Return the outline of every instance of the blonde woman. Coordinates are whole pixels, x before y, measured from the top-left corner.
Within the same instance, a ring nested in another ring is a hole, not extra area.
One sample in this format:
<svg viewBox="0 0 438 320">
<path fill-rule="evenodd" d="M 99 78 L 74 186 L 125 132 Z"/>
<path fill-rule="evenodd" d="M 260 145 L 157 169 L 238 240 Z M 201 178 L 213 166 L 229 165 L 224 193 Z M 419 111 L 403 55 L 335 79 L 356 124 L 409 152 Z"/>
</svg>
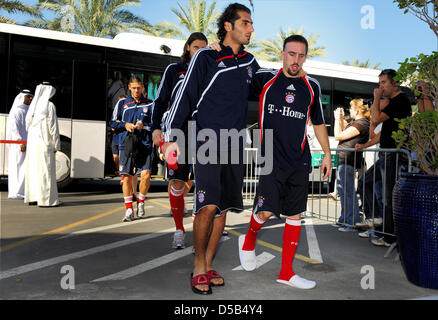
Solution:
<svg viewBox="0 0 438 320">
<path fill-rule="evenodd" d="M 338 151 L 339 160 L 339 164 L 337 172 L 337 189 L 341 202 L 341 215 L 337 223 L 344 225 L 337 230 L 344 232 L 353 231 L 355 223 L 360 221 L 359 216 L 359 210 L 358 201 L 355 189 L 354 178 L 355 170 L 362 167 L 363 159 L 362 152 L 348 151 Z M 350 102 L 350 112 L 351 120 L 348 124 L 344 119 L 344 108 L 337 108 L 334 113 L 335 115 L 335 138 L 339 143 L 337 148 L 354 148 L 357 143 L 363 144 L 369 140 L 370 114 L 368 110 L 368 106 L 363 104 L 363 99 L 355 99 Z"/>
</svg>

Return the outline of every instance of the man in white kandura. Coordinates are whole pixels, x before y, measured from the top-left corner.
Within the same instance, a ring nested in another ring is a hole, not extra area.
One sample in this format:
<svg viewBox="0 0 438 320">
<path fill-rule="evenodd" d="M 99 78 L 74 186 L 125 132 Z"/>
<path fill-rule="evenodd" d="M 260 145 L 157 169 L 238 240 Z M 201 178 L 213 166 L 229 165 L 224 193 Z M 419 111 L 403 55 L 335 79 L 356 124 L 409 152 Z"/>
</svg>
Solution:
<svg viewBox="0 0 438 320">
<path fill-rule="evenodd" d="M 56 180 L 56 165 L 55 154 L 61 147 L 58 123 L 55 105 L 49 99 L 54 96 L 56 89 L 47 83 L 41 83 L 36 89 L 35 94 L 26 117 L 26 127 L 28 131 L 25 184 L 25 203 L 35 203 L 39 206 L 58 206 L 59 204 Z"/>
<path fill-rule="evenodd" d="M 7 145 L 8 147 L 8 199 L 24 199 L 25 181 L 25 168 L 26 144 L 27 137 L 26 122 L 26 117 L 33 95 L 29 90 L 22 90 L 16 97 L 9 113 L 6 130 L 6 140 L 10 141 Z"/>
</svg>

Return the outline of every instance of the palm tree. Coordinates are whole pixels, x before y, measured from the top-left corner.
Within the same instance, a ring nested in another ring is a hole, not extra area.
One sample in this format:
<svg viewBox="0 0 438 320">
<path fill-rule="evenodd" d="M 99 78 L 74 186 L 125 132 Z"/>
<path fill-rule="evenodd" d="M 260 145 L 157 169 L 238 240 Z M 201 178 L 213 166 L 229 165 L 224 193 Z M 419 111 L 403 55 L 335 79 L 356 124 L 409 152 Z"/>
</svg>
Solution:
<svg viewBox="0 0 438 320">
<path fill-rule="evenodd" d="M 162 21 L 155 25 L 151 25 L 137 24 L 136 27 L 136 32 L 144 33 L 152 36 L 170 38 L 182 39 L 185 37 L 184 36 L 181 30 L 172 23 L 167 21 Z"/>
<path fill-rule="evenodd" d="M 254 7 L 253 0 L 248 0 L 249 4 L 249 5 L 251 8 L 254 13 Z"/>
<path fill-rule="evenodd" d="M 0 10 L 4 10 L 11 14 L 19 12 L 22 13 L 27 14 L 38 17 L 41 17 L 41 13 L 36 9 L 30 6 L 23 4 L 19 1 L 15 0 L 2 0 L 0 3 Z M 0 16 L 0 23 L 4 23 L 15 24 L 17 23 L 12 19 L 2 16 Z"/>
<path fill-rule="evenodd" d="M 215 32 L 215 23 L 220 14 L 219 10 L 215 10 L 216 2 L 213 2 L 208 8 L 206 0 L 189 0 L 185 7 L 178 2 L 178 9 L 172 7 L 171 11 L 177 16 L 178 21 L 181 26 L 178 26 L 170 22 L 164 21 L 160 22 L 151 28 L 142 27 L 144 33 L 161 36 L 168 37 L 186 38 L 190 34 L 194 32 L 201 32 L 211 41 L 216 41 L 217 39 Z"/>
<path fill-rule="evenodd" d="M 257 42 L 257 45 L 262 48 L 255 53 L 256 57 L 269 61 L 280 61 L 280 53 L 283 48 L 283 43 L 286 38 L 291 35 L 300 35 L 304 36 L 304 29 L 302 26 L 299 30 L 295 30 L 289 27 L 286 32 L 281 28 L 279 32 L 273 40 L 273 38 L 263 41 Z M 317 47 L 316 43 L 319 37 L 318 35 L 314 34 L 310 34 L 309 36 L 305 36 L 308 42 L 308 57 L 326 56 L 326 47 L 321 46 Z"/>
<path fill-rule="evenodd" d="M 55 12 L 55 19 L 48 21 L 43 19 L 31 20 L 25 24 L 31 26 L 75 33 L 99 37 L 114 37 L 117 33 L 125 31 L 135 27 L 135 25 L 140 23 L 145 25 L 149 25 L 146 20 L 139 17 L 127 10 L 122 8 L 129 6 L 140 5 L 142 0 L 40 0 L 36 6 L 39 9 L 49 10 Z"/>
<path fill-rule="evenodd" d="M 364 68 L 379 69 L 381 64 L 380 62 L 378 63 L 373 67 L 371 67 L 371 63 L 369 59 L 363 62 L 361 62 L 357 59 L 354 59 L 351 63 L 348 61 L 343 61 L 342 64 L 345 65 L 359 67 Z"/>
</svg>

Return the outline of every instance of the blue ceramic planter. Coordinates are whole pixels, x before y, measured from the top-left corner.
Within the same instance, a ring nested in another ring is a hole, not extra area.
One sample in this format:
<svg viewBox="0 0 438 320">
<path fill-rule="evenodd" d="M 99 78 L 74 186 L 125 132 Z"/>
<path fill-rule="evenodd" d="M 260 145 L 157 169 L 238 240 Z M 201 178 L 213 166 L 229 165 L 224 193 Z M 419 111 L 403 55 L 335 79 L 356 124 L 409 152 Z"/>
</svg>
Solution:
<svg viewBox="0 0 438 320">
<path fill-rule="evenodd" d="M 438 289 L 438 176 L 406 173 L 402 173 L 400 179 L 396 184 L 393 191 L 393 206 L 395 233 L 398 241 L 401 262 L 408 280 L 416 285 L 427 288 Z"/>
</svg>

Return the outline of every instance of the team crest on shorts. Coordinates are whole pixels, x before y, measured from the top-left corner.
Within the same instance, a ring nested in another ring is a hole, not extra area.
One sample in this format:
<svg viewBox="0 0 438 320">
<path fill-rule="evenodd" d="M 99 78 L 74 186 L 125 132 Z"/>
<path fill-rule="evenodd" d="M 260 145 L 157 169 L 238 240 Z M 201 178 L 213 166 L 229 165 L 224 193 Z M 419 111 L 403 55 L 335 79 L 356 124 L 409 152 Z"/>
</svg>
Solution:
<svg viewBox="0 0 438 320">
<path fill-rule="evenodd" d="M 263 206 L 264 202 L 264 198 L 263 196 L 259 196 L 258 199 L 257 204 L 259 208 Z"/>
<path fill-rule="evenodd" d="M 174 174 L 174 170 L 173 169 L 169 169 L 168 173 L 169 173 L 170 176 L 173 176 Z"/>
<path fill-rule="evenodd" d="M 290 94 L 286 95 L 285 99 L 287 103 L 293 103 L 295 98 L 294 95 Z"/>
<path fill-rule="evenodd" d="M 198 192 L 198 199 L 199 203 L 203 203 L 205 200 L 205 191 L 201 190 L 199 191 Z"/>
<path fill-rule="evenodd" d="M 144 113 L 147 113 L 148 109 L 148 107 L 144 107 L 142 108 Z"/>
</svg>

